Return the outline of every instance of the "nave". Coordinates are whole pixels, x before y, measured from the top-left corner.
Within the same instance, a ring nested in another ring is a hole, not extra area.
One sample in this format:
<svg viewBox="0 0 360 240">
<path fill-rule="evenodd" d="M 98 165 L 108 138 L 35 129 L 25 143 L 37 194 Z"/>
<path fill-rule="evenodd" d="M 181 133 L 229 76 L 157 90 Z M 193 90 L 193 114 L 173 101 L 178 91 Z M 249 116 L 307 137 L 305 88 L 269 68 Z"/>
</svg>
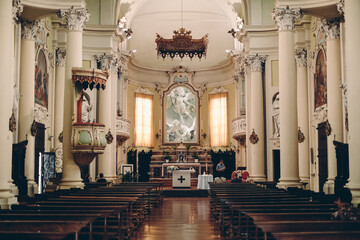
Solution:
<svg viewBox="0 0 360 240">
<path fill-rule="evenodd" d="M 143 224 L 135 235 L 131 240 L 165 240 L 169 239 L 174 240 L 182 239 L 191 240 L 215 240 L 222 239 L 219 232 L 216 227 L 214 220 L 209 211 L 209 198 L 205 197 L 191 197 L 189 198 L 165 198 L 161 206 L 153 211 L 143 223 Z"/>
</svg>

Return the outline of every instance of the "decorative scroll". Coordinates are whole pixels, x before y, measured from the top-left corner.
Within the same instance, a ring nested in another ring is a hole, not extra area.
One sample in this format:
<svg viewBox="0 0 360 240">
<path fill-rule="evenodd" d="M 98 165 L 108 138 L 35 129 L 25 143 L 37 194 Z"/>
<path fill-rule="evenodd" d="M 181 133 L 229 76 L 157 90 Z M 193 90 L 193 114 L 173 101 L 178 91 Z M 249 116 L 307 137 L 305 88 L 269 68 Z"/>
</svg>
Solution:
<svg viewBox="0 0 360 240">
<path fill-rule="evenodd" d="M 301 130 L 300 131 L 300 126 L 298 129 L 298 143 L 300 143 L 304 142 L 305 138 L 305 137 Z"/>
<path fill-rule="evenodd" d="M 95 87 L 98 91 L 100 88 L 105 89 L 106 85 L 106 82 L 109 76 L 108 72 L 100 70 L 94 69 L 76 68 L 72 68 L 72 76 L 73 84 L 74 82 L 76 88 L 84 89 L 85 91 L 88 87 L 92 90 Z"/>
<path fill-rule="evenodd" d="M 259 140 L 258 135 L 255 133 L 254 128 L 252 132 L 252 133 L 249 138 L 249 139 L 252 144 L 256 144 Z"/>
<path fill-rule="evenodd" d="M 61 143 L 63 143 L 63 130 L 59 135 L 59 137 L 58 138 Z"/>
<path fill-rule="evenodd" d="M 177 31 L 176 29 L 173 33 L 175 34 L 172 39 L 166 39 L 162 38 L 158 33 L 155 41 L 157 45 L 157 55 L 165 59 L 169 55 L 172 59 L 176 56 L 178 56 L 182 59 L 185 56 L 189 56 L 191 60 L 196 55 L 201 59 L 202 55 L 206 57 L 207 46 L 208 42 L 208 33 L 200 39 L 192 39 L 191 31 L 186 31 L 185 28 L 181 28 Z"/>
</svg>

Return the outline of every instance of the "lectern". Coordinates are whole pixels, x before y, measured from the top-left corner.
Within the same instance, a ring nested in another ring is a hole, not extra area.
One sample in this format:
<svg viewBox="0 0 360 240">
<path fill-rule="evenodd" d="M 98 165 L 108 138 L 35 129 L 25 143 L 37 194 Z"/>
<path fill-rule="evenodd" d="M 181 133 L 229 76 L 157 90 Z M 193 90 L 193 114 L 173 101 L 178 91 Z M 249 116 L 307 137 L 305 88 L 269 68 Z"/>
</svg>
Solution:
<svg viewBox="0 0 360 240">
<path fill-rule="evenodd" d="M 191 175 L 190 175 L 193 170 L 176 170 L 178 171 L 173 171 L 172 175 L 173 183 L 173 188 L 190 188 L 191 184 Z"/>
</svg>

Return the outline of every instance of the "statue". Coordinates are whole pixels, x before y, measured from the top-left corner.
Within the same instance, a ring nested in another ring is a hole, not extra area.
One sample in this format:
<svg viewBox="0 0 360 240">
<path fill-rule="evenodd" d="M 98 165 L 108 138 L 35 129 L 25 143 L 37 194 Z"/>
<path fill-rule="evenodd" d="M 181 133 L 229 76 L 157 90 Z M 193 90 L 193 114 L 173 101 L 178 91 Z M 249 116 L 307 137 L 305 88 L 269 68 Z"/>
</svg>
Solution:
<svg viewBox="0 0 360 240">
<path fill-rule="evenodd" d="M 273 109 L 272 113 L 273 127 L 273 137 L 275 138 L 279 138 L 280 136 L 280 119 L 279 117 L 280 113 L 279 96 L 279 92 L 275 93 L 272 99 L 272 105 Z"/>
<path fill-rule="evenodd" d="M 91 104 L 90 103 L 90 98 L 88 94 L 84 93 L 83 92 L 82 98 L 81 119 L 82 122 L 85 123 L 89 123 L 91 122 L 92 108 L 93 108 Z"/>
</svg>

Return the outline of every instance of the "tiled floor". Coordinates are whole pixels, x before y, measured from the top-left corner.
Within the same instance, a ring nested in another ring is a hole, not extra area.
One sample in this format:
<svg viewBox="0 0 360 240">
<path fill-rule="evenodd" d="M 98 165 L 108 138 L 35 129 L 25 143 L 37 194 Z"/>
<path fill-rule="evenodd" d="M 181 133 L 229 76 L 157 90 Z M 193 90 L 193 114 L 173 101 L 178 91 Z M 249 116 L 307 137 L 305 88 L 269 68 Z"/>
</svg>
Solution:
<svg viewBox="0 0 360 240">
<path fill-rule="evenodd" d="M 201 198 L 193 198 L 164 198 L 164 202 L 158 209 L 154 209 L 149 217 L 144 222 L 132 239 L 133 240 L 202 240 L 216 240 L 221 239 L 219 234 L 215 227 L 213 219 L 210 215 L 209 210 L 209 200 L 207 197 Z"/>
</svg>

